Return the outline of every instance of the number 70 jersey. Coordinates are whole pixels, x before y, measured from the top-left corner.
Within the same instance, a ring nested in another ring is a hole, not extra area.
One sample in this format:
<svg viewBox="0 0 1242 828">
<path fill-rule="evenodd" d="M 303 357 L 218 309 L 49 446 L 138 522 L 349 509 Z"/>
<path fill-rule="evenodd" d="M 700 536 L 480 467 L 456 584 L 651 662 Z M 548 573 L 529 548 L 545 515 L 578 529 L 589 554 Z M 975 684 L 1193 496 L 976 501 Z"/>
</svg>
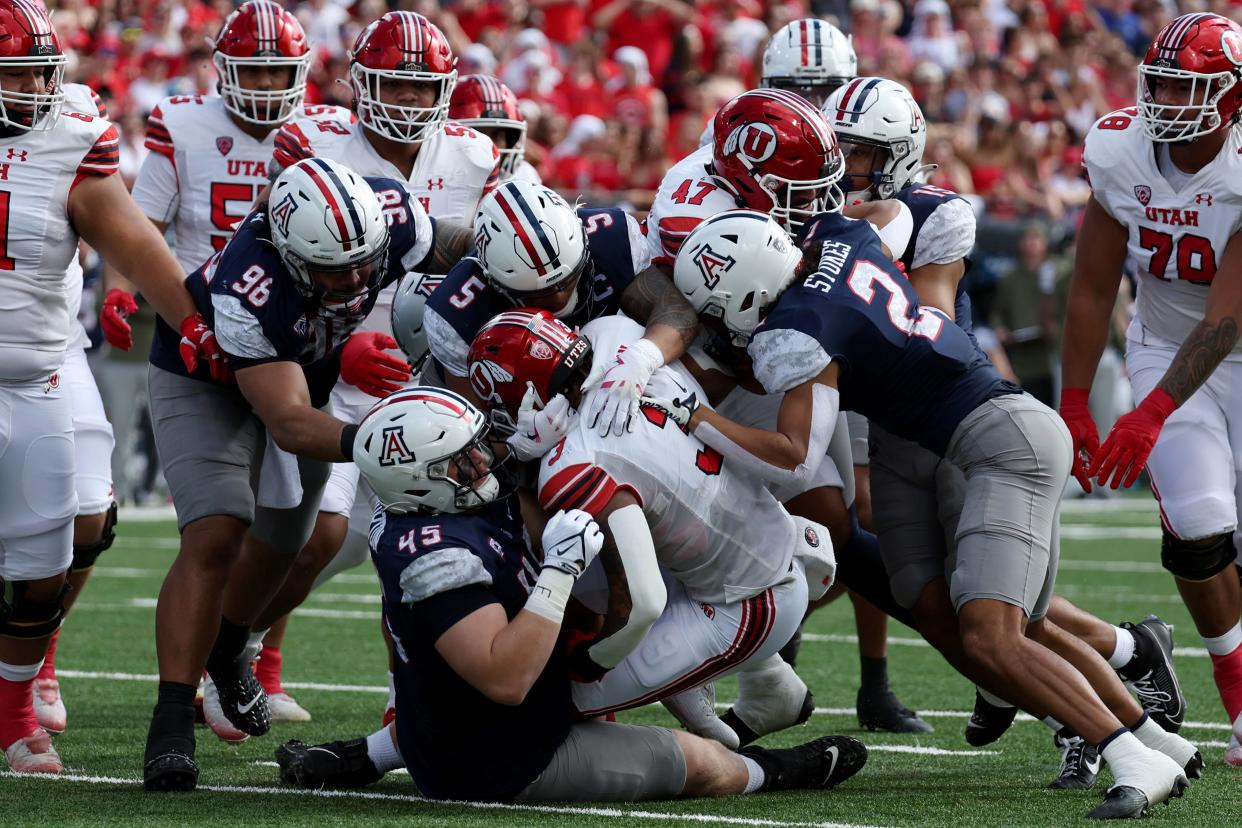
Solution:
<svg viewBox="0 0 1242 828">
<path fill-rule="evenodd" d="M 1175 191 L 1157 165 L 1158 145 L 1146 137 L 1133 108 L 1115 111 L 1097 121 L 1086 137 L 1083 160 L 1095 198 L 1105 211 L 1128 230 L 1128 256 L 1136 262 L 1138 273 L 1137 313 L 1131 327 L 1131 336 L 1150 343 L 1154 338 L 1175 346 L 1181 343 L 1205 314 L 1207 293 L 1228 242 L 1242 225 L 1242 130 L 1230 128 L 1224 145 L 1216 157 Z M 1238 349 L 1231 358 L 1240 358 Z"/>
</svg>

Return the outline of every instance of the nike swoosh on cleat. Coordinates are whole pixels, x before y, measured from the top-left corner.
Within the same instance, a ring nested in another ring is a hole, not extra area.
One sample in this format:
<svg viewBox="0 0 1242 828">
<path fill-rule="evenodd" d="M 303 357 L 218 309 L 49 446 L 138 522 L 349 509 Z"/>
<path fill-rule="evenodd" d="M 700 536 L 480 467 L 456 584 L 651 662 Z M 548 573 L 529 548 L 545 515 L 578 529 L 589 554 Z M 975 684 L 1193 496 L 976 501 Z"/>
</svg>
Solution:
<svg viewBox="0 0 1242 828">
<path fill-rule="evenodd" d="M 257 703 L 264 694 L 264 691 L 260 690 L 248 703 L 238 706 L 238 712 L 243 715 L 247 714 Z"/>
<path fill-rule="evenodd" d="M 820 784 L 822 785 L 826 784 L 831 777 L 839 760 L 839 751 L 838 747 L 834 745 L 825 750 L 825 754 L 831 756 L 831 762 L 829 770 Z"/>
</svg>

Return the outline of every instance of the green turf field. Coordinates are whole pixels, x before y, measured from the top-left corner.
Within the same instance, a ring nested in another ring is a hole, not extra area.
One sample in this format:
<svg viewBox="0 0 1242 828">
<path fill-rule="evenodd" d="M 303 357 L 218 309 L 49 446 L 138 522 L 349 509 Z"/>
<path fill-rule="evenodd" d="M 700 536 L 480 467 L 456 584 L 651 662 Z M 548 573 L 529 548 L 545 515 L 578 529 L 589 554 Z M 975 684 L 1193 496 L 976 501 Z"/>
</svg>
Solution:
<svg viewBox="0 0 1242 828">
<path fill-rule="evenodd" d="M 122 521 L 119 542 L 103 559 L 63 632 L 57 658 L 70 726 L 55 742 L 68 767 L 60 779 L 20 778 L 0 773 L 0 825 L 120 822 L 147 825 L 402 824 L 439 825 L 686 825 L 1059 826 L 1077 821 L 1098 802 L 1109 779 L 1105 770 L 1095 792 L 1045 791 L 1060 761 L 1049 731 L 1037 722 L 1021 721 L 997 744 L 980 751 L 966 745 L 961 733 L 974 691 L 910 631 L 895 625 L 890 653 L 891 676 L 900 696 L 936 726 L 936 733 L 918 738 L 860 732 L 852 713 L 859 669 L 848 601 L 832 605 L 810 619 L 798 667 L 820 705 L 808 725 L 767 738 L 765 744 L 790 745 L 827 732 L 856 734 L 873 750 L 867 768 L 837 791 L 612 807 L 478 807 L 425 802 L 414 796 L 408 777 L 396 774 L 364 793 L 327 796 L 281 788 L 271 752 L 280 741 L 295 737 L 309 742 L 366 735 L 378 724 L 386 692 L 377 598 L 370 571 L 363 567 L 338 578 L 316 593 L 292 621 L 284 650 L 286 685 L 315 718 L 309 724 L 276 726 L 270 735 L 231 748 L 199 728 L 200 788 L 193 795 L 144 795 L 139 782 L 146 727 L 155 696 L 154 599 L 177 542 L 172 523 Z M 1185 735 L 1203 748 L 1208 769 L 1185 798 L 1155 812 L 1161 825 L 1230 826 L 1242 822 L 1242 772 L 1221 762 L 1228 729 L 1210 677 L 1210 664 L 1168 577 L 1158 565 L 1158 527 L 1154 510 L 1145 499 L 1124 508 L 1066 514 L 1060 587 L 1061 593 L 1109 621 L 1136 620 L 1153 611 L 1177 626 L 1179 674 L 1190 704 Z M 672 721 L 659 706 L 623 715 L 625 721 L 668 724 Z M 718 696 L 727 702 L 735 689 L 725 681 Z"/>
</svg>

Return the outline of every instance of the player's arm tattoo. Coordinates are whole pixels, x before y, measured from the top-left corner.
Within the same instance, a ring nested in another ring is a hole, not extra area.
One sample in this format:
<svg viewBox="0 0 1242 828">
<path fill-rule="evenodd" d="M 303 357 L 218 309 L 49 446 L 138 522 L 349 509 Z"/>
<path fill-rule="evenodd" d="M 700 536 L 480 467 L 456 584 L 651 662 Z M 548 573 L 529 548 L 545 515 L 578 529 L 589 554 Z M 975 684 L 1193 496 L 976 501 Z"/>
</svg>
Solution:
<svg viewBox="0 0 1242 828">
<path fill-rule="evenodd" d="M 632 611 L 633 604 L 624 567 L 616 545 L 609 534 L 605 534 L 606 541 L 599 555 L 600 561 L 606 575 L 609 589 L 608 607 L 599 637 L 604 638 L 626 626 Z"/>
<path fill-rule="evenodd" d="M 676 330 L 687 349 L 697 336 L 699 325 L 697 313 L 665 273 L 653 265 L 640 272 L 623 292 L 621 298 L 621 309 L 627 316 L 650 328 L 660 324 Z"/>
<path fill-rule="evenodd" d="M 472 228 L 467 225 L 446 221 L 438 221 L 430 259 L 427 268 L 427 273 L 438 274 L 445 274 L 469 252 L 473 239 Z"/>
<path fill-rule="evenodd" d="M 1239 339 L 1239 327 L 1236 319 L 1227 316 L 1216 322 L 1200 321 L 1187 337 L 1178 351 L 1159 386 L 1169 394 L 1180 407 L 1206 380 L 1226 356 L 1233 350 Z"/>
</svg>

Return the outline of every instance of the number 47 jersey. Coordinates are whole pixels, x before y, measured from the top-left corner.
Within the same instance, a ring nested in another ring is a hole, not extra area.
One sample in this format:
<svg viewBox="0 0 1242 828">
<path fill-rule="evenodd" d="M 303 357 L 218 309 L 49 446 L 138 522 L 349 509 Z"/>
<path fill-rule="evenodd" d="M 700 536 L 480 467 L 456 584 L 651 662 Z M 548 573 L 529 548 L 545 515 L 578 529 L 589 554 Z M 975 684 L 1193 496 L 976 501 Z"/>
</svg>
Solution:
<svg viewBox="0 0 1242 828">
<path fill-rule="evenodd" d="M 1138 266 L 1137 312 L 1130 329 L 1130 338 L 1140 342 L 1178 346 L 1204 316 L 1208 291 L 1228 242 L 1242 224 L 1242 131 L 1233 127 L 1215 159 L 1174 188 L 1159 168 L 1156 154 L 1165 150 L 1145 136 L 1134 108 L 1116 111 L 1098 120 L 1086 137 L 1083 160 L 1097 203 L 1128 231 L 1128 253 Z M 1242 351 L 1235 349 L 1230 359 L 1242 358 Z"/>
</svg>

